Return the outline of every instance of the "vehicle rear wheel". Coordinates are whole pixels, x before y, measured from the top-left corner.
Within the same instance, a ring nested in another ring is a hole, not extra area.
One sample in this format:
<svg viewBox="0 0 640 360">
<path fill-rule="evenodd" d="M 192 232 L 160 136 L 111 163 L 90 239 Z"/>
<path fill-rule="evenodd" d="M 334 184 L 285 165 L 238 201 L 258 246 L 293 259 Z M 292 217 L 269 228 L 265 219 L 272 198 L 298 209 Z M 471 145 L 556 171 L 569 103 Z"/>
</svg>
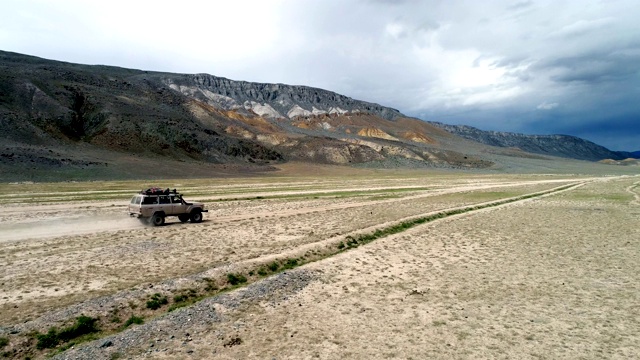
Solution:
<svg viewBox="0 0 640 360">
<path fill-rule="evenodd" d="M 179 220 L 184 223 L 185 222 L 187 222 L 190 218 L 189 214 L 180 214 L 182 215 L 178 215 Z"/>
<path fill-rule="evenodd" d="M 154 214 L 151 219 L 150 223 L 154 226 L 159 226 L 163 225 L 165 221 L 165 217 L 161 214 Z"/>
<path fill-rule="evenodd" d="M 201 212 L 199 211 L 193 211 L 190 216 L 190 219 L 192 223 L 198 223 L 202 221 L 203 217 Z"/>
</svg>

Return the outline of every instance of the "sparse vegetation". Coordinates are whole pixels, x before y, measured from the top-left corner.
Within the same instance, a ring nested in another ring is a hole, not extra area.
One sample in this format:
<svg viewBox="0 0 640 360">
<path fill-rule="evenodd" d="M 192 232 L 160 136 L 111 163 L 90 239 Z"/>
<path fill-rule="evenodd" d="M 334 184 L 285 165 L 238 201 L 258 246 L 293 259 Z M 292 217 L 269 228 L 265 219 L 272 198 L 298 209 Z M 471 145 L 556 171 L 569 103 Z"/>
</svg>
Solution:
<svg viewBox="0 0 640 360">
<path fill-rule="evenodd" d="M 530 194 L 504 200 L 492 202 L 487 204 L 471 206 L 439 212 L 431 215 L 406 221 L 381 229 L 376 230 L 372 233 L 353 236 L 350 235 L 345 238 L 346 244 L 341 242 L 336 246 L 340 250 L 346 248 L 354 248 L 380 238 L 405 231 L 415 226 L 443 218 L 485 208 L 493 207 L 540 196 L 554 192 L 565 190 L 574 185 L 568 185 L 556 189 L 534 194 Z"/>
<path fill-rule="evenodd" d="M 146 303 L 146 307 L 152 310 L 155 310 L 169 303 L 166 296 L 162 296 L 160 293 L 156 293 L 152 295 L 152 296 Z"/>
<path fill-rule="evenodd" d="M 9 339 L 5 337 L 0 337 L 0 349 L 3 348 L 9 344 Z"/>
<path fill-rule="evenodd" d="M 268 265 L 269 270 L 273 272 L 277 271 L 280 265 L 276 262 L 275 261 L 273 262 L 272 263 Z"/>
<path fill-rule="evenodd" d="M 123 326 L 123 328 L 126 328 L 133 324 L 142 324 L 144 323 L 144 319 L 143 318 L 138 316 L 133 315 L 128 319 L 126 320 Z"/>
<path fill-rule="evenodd" d="M 204 290 L 207 292 L 210 292 L 218 290 L 218 288 L 214 279 L 208 278 L 203 278 L 202 280 L 206 282 L 206 285 Z"/>
<path fill-rule="evenodd" d="M 178 294 L 180 295 L 176 295 L 173 297 L 173 301 L 177 303 L 179 302 L 183 302 L 187 300 L 188 298 L 188 296 L 184 294 Z"/>
<path fill-rule="evenodd" d="M 82 315 L 76 319 L 75 324 L 58 331 L 58 329 L 54 327 L 50 328 L 46 334 L 36 334 L 37 343 L 36 345 L 37 349 L 43 349 L 56 347 L 60 342 L 68 342 L 79 337 L 100 331 L 100 329 L 96 327 L 97 318 L 93 318 Z"/>
<path fill-rule="evenodd" d="M 184 307 L 192 303 L 197 301 L 202 297 L 198 295 L 197 290 L 193 289 L 189 289 L 184 292 L 176 295 L 173 298 L 174 303 L 169 307 L 167 311 L 171 312 L 179 308 Z"/>
<path fill-rule="evenodd" d="M 236 274 L 231 273 L 227 274 L 227 279 L 228 283 L 234 286 L 237 285 L 248 282 L 247 281 L 247 279 L 244 275 L 240 274 Z"/>
<path fill-rule="evenodd" d="M 287 259 L 287 260 L 283 265 L 283 269 L 287 270 L 288 269 L 292 269 L 298 266 L 298 260 L 296 259 Z"/>
</svg>

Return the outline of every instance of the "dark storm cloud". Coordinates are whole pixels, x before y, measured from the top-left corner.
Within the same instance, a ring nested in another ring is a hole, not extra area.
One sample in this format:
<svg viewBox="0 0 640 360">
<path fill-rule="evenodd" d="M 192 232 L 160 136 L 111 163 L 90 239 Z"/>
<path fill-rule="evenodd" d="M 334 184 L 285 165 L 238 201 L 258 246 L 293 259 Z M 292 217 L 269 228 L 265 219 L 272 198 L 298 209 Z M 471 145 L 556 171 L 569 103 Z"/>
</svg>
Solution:
<svg viewBox="0 0 640 360">
<path fill-rule="evenodd" d="M 573 82 L 577 81 L 597 85 L 604 82 L 635 83 L 638 78 L 638 74 L 640 59 L 640 49 L 629 49 L 629 53 L 623 56 L 620 52 L 587 56 L 557 59 L 544 65 L 555 70 L 556 75 L 550 76 L 552 80 L 558 82 Z"/>
</svg>

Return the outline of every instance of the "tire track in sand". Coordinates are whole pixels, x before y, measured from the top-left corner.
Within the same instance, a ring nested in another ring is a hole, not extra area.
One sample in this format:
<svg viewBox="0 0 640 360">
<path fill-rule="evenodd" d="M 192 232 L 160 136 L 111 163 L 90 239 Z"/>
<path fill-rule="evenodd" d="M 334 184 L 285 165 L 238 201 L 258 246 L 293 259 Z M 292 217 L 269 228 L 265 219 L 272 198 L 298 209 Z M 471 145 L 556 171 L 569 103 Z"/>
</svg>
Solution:
<svg viewBox="0 0 640 360">
<path fill-rule="evenodd" d="M 640 194 L 635 190 L 640 186 L 640 182 L 635 182 L 635 183 L 631 185 L 625 189 L 626 191 L 634 196 L 634 200 L 630 201 L 630 205 L 640 205 Z"/>
</svg>

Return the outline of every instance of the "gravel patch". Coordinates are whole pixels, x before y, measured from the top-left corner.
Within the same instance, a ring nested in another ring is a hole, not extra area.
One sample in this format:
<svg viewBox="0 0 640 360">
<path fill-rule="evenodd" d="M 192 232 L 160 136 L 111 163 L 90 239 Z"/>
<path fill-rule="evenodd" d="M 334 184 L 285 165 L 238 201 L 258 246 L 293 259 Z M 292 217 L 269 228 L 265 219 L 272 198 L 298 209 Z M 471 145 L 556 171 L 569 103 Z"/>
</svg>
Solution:
<svg viewBox="0 0 640 360">
<path fill-rule="evenodd" d="M 269 277 L 238 290 L 205 299 L 189 307 L 182 308 L 119 333 L 84 344 L 57 355 L 52 359 L 109 359 L 123 353 L 132 354 L 138 349 L 148 349 L 147 352 L 165 352 L 177 345 L 187 347 L 197 334 L 205 330 L 211 331 L 211 328 L 222 322 L 227 321 L 234 312 L 240 311 L 242 306 L 261 303 L 265 303 L 273 305 L 286 300 L 303 289 L 317 277 L 316 272 L 304 269 L 294 269 Z M 235 327 L 241 327 L 242 323 L 237 323 Z M 230 343 L 237 339 L 231 338 Z"/>
</svg>

